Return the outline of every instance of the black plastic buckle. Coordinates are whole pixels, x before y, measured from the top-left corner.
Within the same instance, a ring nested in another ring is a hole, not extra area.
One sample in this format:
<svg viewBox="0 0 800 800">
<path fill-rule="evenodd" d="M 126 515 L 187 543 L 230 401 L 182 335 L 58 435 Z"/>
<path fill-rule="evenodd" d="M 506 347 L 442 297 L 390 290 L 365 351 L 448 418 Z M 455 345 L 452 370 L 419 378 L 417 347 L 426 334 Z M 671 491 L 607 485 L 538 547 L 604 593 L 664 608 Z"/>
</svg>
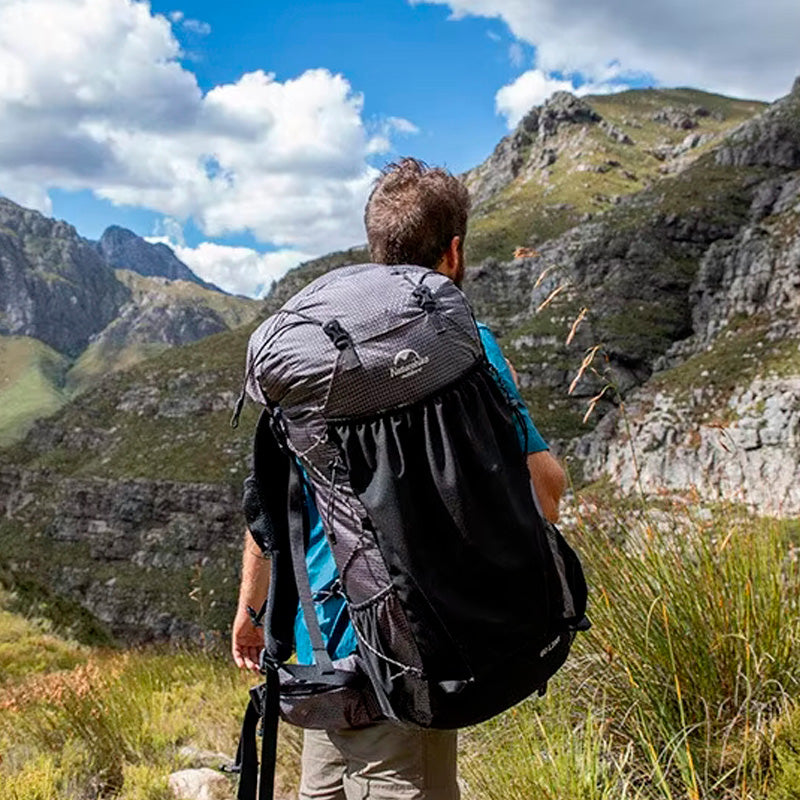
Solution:
<svg viewBox="0 0 800 800">
<path fill-rule="evenodd" d="M 338 320 L 333 319 L 323 325 L 323 330 L 338 350 L 343 350 L 352 345 L 352 341 L 350 335 L 342 326 Z"/>
<path fill-rule="evenodd" d="M 436 310 L 437 302 L 430 288 L 427 285 L 421 284 L 415 287 L 412 294 L 417 303 L 426 313 L 430 313 Z"/>
</svg>

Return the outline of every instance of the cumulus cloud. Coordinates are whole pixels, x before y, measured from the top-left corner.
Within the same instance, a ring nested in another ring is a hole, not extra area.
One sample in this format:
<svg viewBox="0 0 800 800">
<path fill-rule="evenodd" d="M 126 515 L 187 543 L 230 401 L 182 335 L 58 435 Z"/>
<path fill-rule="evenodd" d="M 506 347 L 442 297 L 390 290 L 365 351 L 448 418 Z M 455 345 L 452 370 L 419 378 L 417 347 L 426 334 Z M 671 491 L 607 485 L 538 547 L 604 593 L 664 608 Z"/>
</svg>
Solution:
<svg viewBox="0 0 800 800">
<path fill-rule="evenodd" d="M 270 288 L 273 281 L 279 279 L 290 269 L 311 258 L 308 254 L 291 249 L 262 253 L 247 247 L 227 246 L 205 241 L 193 249 L 167 236 L 146 237 L 150 243 L 164 243 L 171 247 L 178 258 L 200 277 L 231 293 L 254 297 L 262 297 Z"/>
<path fill-rule="evenodd" d="M 191 23 L 177 10 L 168 17 L 152 13 L 149 4 L 135 0 L 0 0 L 0 192 L 48 212 L 47 188 L 89 189 L 114 203 L 148 208 L 183 221 L 191 217 L 210 238 L 247 230 L 261 240 L 293 253 L 322 253 L 363 241 L 362 207 L 377 172 L 366 162 L 369 154 L 387 149 L 392 132 L 408 133 L 414 125 L 402 120 L 372 132 L 362 119 L 362 98 L 343 76 L 315 68 L 282 83 L 272 74 L 257 70 L 203 94 L 193 74 L 180 64 L 181 51 L 171 26 Z"/>
<path fill-rule="evenodd" d="M 503 19 L 515 36 L 537 47 L 536 67 L 550 76 L 580 74 L 593 83 L 604 83 L 607 70 L 617 64 L 621 72 L 652 75 L 662 85 L 693 86 L 731 95 L 771 100 L 788 92 L 794 76 L 800 73 L 800 49 L 797 44 L 800 27 L 800 4 L 795 0 L 764 0 L 760 2 L 743 2 L 680 0 L 577 0 L 567 3 L 556 0 L 409 0 L 414 4 L 437 4 L 449 6 L 455 18 L 471 15 Z"/>
<path fill-rule="evenodd" d="M 626 89 L 626 85 L 621 82 L 588 83 L 576 88 L 571 80 L 562 80 L 549 77 L 543 70 L 535 69 L 521 74 L 514 82 L 501 88 L 497 93 L 495 99 L 497 112 L 505 116 L 509 129 L 513 129 L 525 115 L 531 107 L 542 103 L 556 91 L 568 91 L 580 96 L 590 94 L 605 94 Z"/>
</svg>

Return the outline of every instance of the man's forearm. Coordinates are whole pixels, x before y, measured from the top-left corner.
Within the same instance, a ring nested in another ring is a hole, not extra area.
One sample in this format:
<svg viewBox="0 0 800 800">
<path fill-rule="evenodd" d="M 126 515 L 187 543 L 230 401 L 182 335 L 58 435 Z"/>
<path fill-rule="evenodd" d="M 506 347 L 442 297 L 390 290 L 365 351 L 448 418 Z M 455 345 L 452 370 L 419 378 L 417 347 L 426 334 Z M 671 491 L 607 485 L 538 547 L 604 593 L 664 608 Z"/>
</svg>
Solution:
<svg viewBox="0 0 800 800">
<path fill-rule="evenodd" d="M 561 497 L 566 487 L 566 475 L 558 462 L 547 450 L 535 453 L 529 454 L 527 460 L 530 476 L 545 518 L 552 522 L 557 522 L 559 517 L 559 505 Z"/>
<path fill-rule="evenodd" d="M 258 671 L 260 664 L 260 654 L 263 647 L 263 635 L 261 630 L 254 626 L 247 609 L 251 607 L 258 611 L 267 597 L 270 579 L 270 565 L 268 560 L 263 557 L 248 531 L 246 531 L 243 548 L 242 573 L 237 611 L 232 626 L 232 656 L 238 667 Z"/>
<path fill-rule="evenodd" d="M 249 532 L 245 531 L 243 550 L 242 571 L 238 605 L 240 610 L 250 606 L 258 610 L 266 598 L 268 593 L 270 577 L 270 565 L 269 560 L 265 558 L 255 543 Z"/>
</svg>

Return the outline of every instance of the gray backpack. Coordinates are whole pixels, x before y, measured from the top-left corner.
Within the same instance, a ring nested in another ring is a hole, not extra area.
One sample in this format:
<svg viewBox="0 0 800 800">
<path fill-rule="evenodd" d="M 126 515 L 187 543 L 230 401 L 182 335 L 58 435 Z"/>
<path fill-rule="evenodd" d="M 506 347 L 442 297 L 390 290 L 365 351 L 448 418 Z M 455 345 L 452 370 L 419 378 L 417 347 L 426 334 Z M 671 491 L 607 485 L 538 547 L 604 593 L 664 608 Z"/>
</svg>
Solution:
<svg viewBox="0 0 800 800">
<path fill-rule="evenodd" d="M 244 505 L 250 530 L 272 559 L 272 585 L 266 612 L 264 666 L 268 682 L 253 693 L 251 719 L 282 709 L 285 717 L 307 727 L 353 727 L 381 718 L 424 727 L 457 728 L 484 721 L 543 687 L 567 657 L 575 630 L 585 628 L 586 586 L 578 559 L 555 528 L 539 515 L 515 423 L 515 409 L 485 356 L 471 309 L 463 293 L 445 276 L 422 267 L 367 264 L 336 269 L 306 286 L 254 332 L 249 343 L 245 381 L 248 394 L 265 407 L 255 438 L 254 467 Z M 359 651 L 344 663 L 330 661 L 317 623 L 304 559 L 307 530 L 302 494 L 302 482 L 309 482 L 340 575 L 336 589 L 345 598 Z M 317 662 L 308 668 L 285 664 L 292 651 L 292 628 L 299 598 Z M 256 779 L 252 767 L 241 766 L 240 797 L 254 797 Z"/>
</svg>

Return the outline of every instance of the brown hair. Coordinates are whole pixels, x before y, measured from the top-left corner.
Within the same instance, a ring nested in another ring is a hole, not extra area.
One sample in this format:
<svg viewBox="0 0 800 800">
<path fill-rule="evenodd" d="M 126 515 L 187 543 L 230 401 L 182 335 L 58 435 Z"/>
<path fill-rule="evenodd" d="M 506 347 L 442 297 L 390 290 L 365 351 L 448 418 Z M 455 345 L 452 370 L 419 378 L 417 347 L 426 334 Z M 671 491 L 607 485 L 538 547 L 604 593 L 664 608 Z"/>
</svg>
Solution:
<svg viewBox="0 0 800 800">
<path fill-rule="evenodd" d="M 424 162 L 413 158 L 403 158 L 398 162 L 387 165 L 371 192 L 365 211 L 365 222 L 371 259 L 375 262 L 389 265 L 406 263 L 431 268 L 436 266 L 449 246 L 454 236 L 460 236 L 462 243 L 466 234 L 469 200 L 467 189 L 460 181 L 444 169 L 428 167 Z"/>
</svg>

